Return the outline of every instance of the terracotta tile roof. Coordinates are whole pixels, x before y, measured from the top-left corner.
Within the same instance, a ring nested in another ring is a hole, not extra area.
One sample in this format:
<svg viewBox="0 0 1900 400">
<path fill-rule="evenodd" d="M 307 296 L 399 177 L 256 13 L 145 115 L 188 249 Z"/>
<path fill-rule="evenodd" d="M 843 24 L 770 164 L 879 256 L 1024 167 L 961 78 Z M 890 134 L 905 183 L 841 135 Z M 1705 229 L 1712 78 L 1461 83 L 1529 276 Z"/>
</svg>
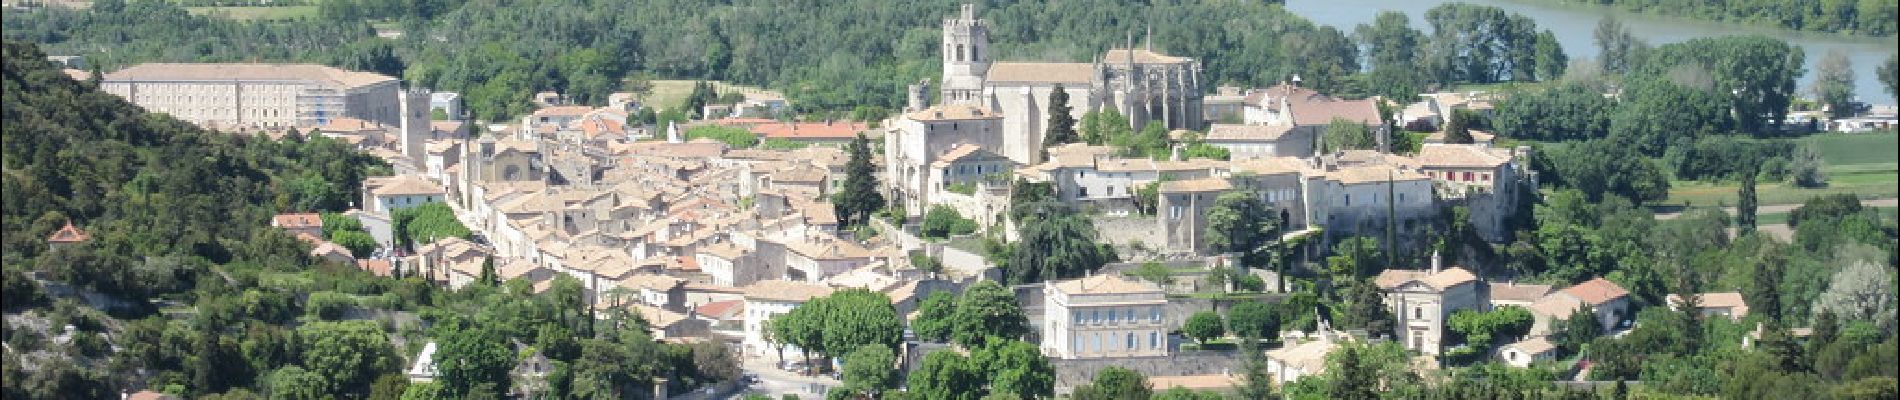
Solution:
<svg viewBox="0 0 1900 400">
<path fill-rule="evenodd" d="M 1548 341 L 1545 337 L 1539 336 L 1517 342 L 1504 345 L 1505 348 L 1513 348 L 1517 349 L 1521 352 L 1533 355 L 1541 354 L 1555 350 L 1555 345 Z"/>
<path fill-rule="evenodd" d="M 701 246 L 697 249 L 699 253 L 716 257 L 727 260 L 735 260 L 744 256 L 751 252 L 730 242 L 725 242 L 705 246 Z"/>
<path fill-rule="evenodd" d="M 523 259 L 512 258 L 500 263 L 497 268 L 497 277 L 504 281 L 534 275 L 536 270 L 547 270 L 545 268 Z"/>
<path fill-rule="evenodd" d="M 1747 315 L 1749 307 L 1741 293 L 1737 292 L 1712 292 L 1698 294 L 1698 303 L 1700 308 L 1727 308 L 1731 310 L 1733 316 L 1738 318 Z M 1670 293 L 1666 298 L 1666 303 L 1672 308 L 1679 306 L 1683 301 L 1680 295 Z"/>
<path fill-rule="evenodd" d="M 1402 168 L 1395 168 L 1389 165 L 1373 165 L 1371 166 L 1345 167 L 1335 171 L 1326 171 L 1325 176 L 1330 179 L 1346 185 L 1373 183 L 1384 183 L 1389 179 L 1395 182 L 1402 182 L 1420 180 L 1428 180 L 1429 177 L 1418 172 Z"/>
<path fill-rule="evenodd" d="M 279 228 L 286 229 L 315 228 L 320 228 L 324 225 L 319 214 L 313 213 L 282 213 L 274 216 L 272 225 Z"/>
<path fill-rule="evenodd" d="M 961 161 L 984 161 L 1007 160 L 1007 158 L 989 151 L 983 148 L 979 145 L 971 144 L 958 144 L 940 156 L 932 163 L 932 167 L 938 168 L 947 167 L 954 163 Z"/>
<path fill-rule="evenodd" d="M 1191 58 L 1171 56 L 1153 52 L 1145 49 L 1110 49 L 1104 55 L 1101 61 L 1105 64 L 1115 64 L 1129 62 L 1129 57 L 1133 55 L 1133 62 L 1141 64 L 1171 64 L 1193 62 Z"/>
<path fill-rule="evenodd" d="M 782 280 L 767 280 L 754 283 L 743 288 L 745 298 L 749 300 L 754 299 L 772 301 L 797 302 L 804 302 L 816 297 L 828 296 L 835 291 L 831 288 L 814 284 Z"/>
<path fill-rule="evenodd" d="M 319 130 L 325 132 L 348 133 L 383 130 L 384 127 L 376 123 L 352 117 L 338 117 L 330 119 L 327 123 L 316 127 Z"/>
<path fill-rule="evenodd" d="M 85 232 L 68 221 L 64 226 L 49 236 L 47 240 L 50 243 L 58 243 L 63 244 L 84 242 L 89 240 L 90 236 Z"/>
<path fill-rule="evenodd" d="M 67 68 L 62 70 L 63 73 L 73 80 L 83 82 L 89 80 L 91 76 L 91 73 L 85 70 Z"/>
<path fill-rule="evenodd" d="M 308 81 L 341 88 L 352 88 L 393 81 L 397 78 L 372 73 L 351 71 L 315 64 L 200 63 L 147 63 L 133 66 L 119 71 L 106 74 L 105 81 Z"/>
<path fill-rule="evenodd" d="M 1566 318 L 1578 309 L 1583 308 L 1587 305 L 1575 297 L 1558 292 L 1554 292 L 1531 304 L 1528 309 L 1535 314 L 1551 316 L 1558 318 Z"/>
<path fill-rule="evenodd" d="M 869 129 L 869 125 L 864 123 L 840 122 L 806 122 L 804 123 L 768 123 L 753 125 L 749 130 L 754 133 L 767 138 L 776 138 L 792 140 L 844 140 L 855 139 L 858 133 Z"/>
<path fill-rule="evenodd" d="M 869 250 L 849 241 L 832 238 L 820 238 L 802 239 L 792 238 L 782 241 L 787 249 L 804 257 L 821 260 L 831 260 L 872 257 Z"/>
<path fill-rule="evenodd" d="M 1169 193 L 1196 192 L 1211 192 L 1224 191 L 1232 189 L 1232 185 L 1224 179 L 1215 177 L 1203 178 L 1190 180 L 1168 181 L 1163 182 L 1158 188 L 1160 192 Z"/>
<path fill-rule="evenodd" d="M 1626 296 L 1630 293 L 1619 285 L 1599 277 L 1561 290 L 1570 295 L 1584 302 L 1593 306 L 1602 304 L 1609 301 Z"/>
<path fill-rule="evenodd" d="M 1001 118 L 1002 114 L 974 106 L 964 105 L 939 105 L 908 114 L 909 119 L 919 121 L 938 121 L 959 120 L 992 119 Z"/>
<path fill-rule="evenodd" d="M 744 300 L 728 300 L 726 301 L 717 301 L 703 304 L 694 308 L 695 313 L 706 318 L 717 320 L 727 320 L 736 318 L 744 314 Z"/>
<path fill-rule="evenodd" d="M 1241 124 L 1213 124 L 1209 126 L 1209 131 L 1204 139 L 1215 141 L 1274 141 L 1293 129 L 1293 125 L 1263 125 Z"/>
<path fill-rule="evenodd" d="M 1272 175 L 1306 172 L 1309 166 L 1306 161 L 1293 157 L 1269 157 L 1265 158 L 1233 161 L 1229 163 L 1230 170 L 1236 172 L 1249 172 L 1261 175 Z"/>
<path fill-rule="evenodd" d="M 1475 142 L 1479 143 L 1492 142 L 1495 138 L 1496 134 L 1478 130 L 1470 130 L 1469 132 Z M 1445 140 L 1446 132 L 1441 130 L 1428 134 L 1425 138 L 1425 143 L 1441 143 Z"/>
<path fill-rule="evenodd" d="M 386 277 L 391 276 L 392 264 L 389 260 L 383 259 L 364 259 L 358 261 L 358 267 L 361 269 L 371 273 L 376 276 Z"/>
<path fill-rule="evenodd" d="M 1442 270 L 1435 274 L 1425 270 L 1385 270 L 1375 278 L 1375 283 L 1383 289 L 1394 289 L 1402 286 L 1409 282 L 1416 281 L 1441 291 L 1445 290 L 1458 285 L 1477 281 L 1476 277 L 1467 270 L 1457 267 L 1450 267 Z"/>
<path fill-rule="evenodd" d="M 1520 284 L 1512 283 L 1494 283 L 1489 283 L 1490 296 L 1492 301 L 1505 301 L 1529 303 L 1535 302 L 1552 292 L 1552 287 L 1548 285 Z"/>
<path fill-rule="evenodd" d="M 591 139 L 604 139 L 614 137 L 623 137 L 626 133 L 624 125 L 617 121 L 611 119 L 601 118 L 594 118 L 581 121 L 580 123 L 582 132 L 585 137 Z"/>
<path fill-rule="evenodd" d="M 143 390 L 138 392 L 126 395 L 125 400 L 176 400 L 181 397 L 148 390 Z"/>
<path fill-rule="evenodd" d="M 377 196 L 429 195 L 439 195 L 444 193 L 443 189 L 423 178 L 406 175 L 386 179 L 373 189 L 372 193 Z"/>
<path fill-rule="evenodd" d="M 986 79 L 990 82 L 1015 82 L 1081 84 L 1085 85 L 1091 83 L 1096 73 L 1095 65 L 1087 63 L 1008 62 L 991 63 Z"/>
<path fill-rule="evenodd" d="M 707 158 L 718 157 L 726 151 L 727 145 L 721 142 L 713 141 L 709 142 L 668 143 L 660 142 L 644 142 L 634 143 L 625 150 L 626 155 L 680 158 Z"/>
<path fill-rule="evenodd" d="M 1299 125 L 1326 125 L 1336 118 L 1372 125 L 1382 124 L 1376 103 L 1372 100 L 1335 100 L 1327 98 L 1325 99 L 1308 99 L 1303 103 L 1296 100 L 1292 105 L 1292 111 L 1293 121 Z"/>
<path fill-rule="evenodd" d="M 1054 284 L 1054 288 L 1063 293 L 1071 295 L 1086 294 L 1124 294 L 1147 293 L 1161 293 L 1162 289 L 1150 283 L 1122 278 L 1117 274 L 1108 274 L 1098 274 L 1083 278 L 1064 281 Z"/>
<path fill-rule="evenodd" d="M 1509 163 L 1510 159 L 1498 155 L 1485 148 L 1474 145 L 1432 145 L 1421 147 L 1419 153 L 1412 158 L 1417 165 L 1424 168 L 1495 168 Z"/>
<path fill-rule="evenodd" d="M 622 279 L 618 282 L 619 286 L 631 289 L 644 289 L 660 291 L 665 291 L 680 287 L 685 283 L 685 280 L 674 277 L 664 275 L 642 274 L 636 274 Z"/>
<path fill-rule="evenodd" d="M 536 117 L 578 117 L 593 111 L 593 107 L 583 106 L 551 106 L 538 109 L 531 114 Z"/>
</svg>

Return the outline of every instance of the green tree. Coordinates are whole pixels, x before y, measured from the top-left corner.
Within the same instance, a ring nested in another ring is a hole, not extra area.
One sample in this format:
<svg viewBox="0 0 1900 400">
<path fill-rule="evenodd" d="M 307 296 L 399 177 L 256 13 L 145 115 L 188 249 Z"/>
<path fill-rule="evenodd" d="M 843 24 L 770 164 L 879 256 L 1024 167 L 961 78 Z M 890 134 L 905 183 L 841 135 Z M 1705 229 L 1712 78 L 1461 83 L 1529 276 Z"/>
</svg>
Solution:
<svg viewBox="0 0 1900 400">
<path fill-rule="evenodd" d="M 978 228 L 977 223 L 960 215 L 956 210 L 946 205 L 939 204 L 932 207 L 925 213 L 920 230 L 920 236 L 927 238 L 947 238 L 952 236 L 967 235 L 975 232 Z"/>
<path fill-rule="evenodd" d="M 1416 66 L 1425 41 L 1424 34 L 1410 26 L 1410 18 L 1403 13 L 1395 11 L 1381 11 L 1370 24 L 1362 24 L 1355 28 L 1354 35 L 1365 49 L 1366 64 L 1371 70 L 1367 75 L 1367 83 L 1375 94 L 1400 102 L 1411 101 L 1422 89 L 1422 77 Z"/>
<path fill-rule="evenodd" d="M 1547 29 L 1535 34 L 1534 41 L 1536 79 L 1542 81 L 1552 81 L 1564 76 L 1565 71 L 1570 62 L 1568 57 L 1563 51 L 1554 33 Z"/>
<path fill-rule="evenodd" d="M 1616 108 L 1616 102 L 1604 97 L 1601 89 L 1588 84 L 1570 82 L 1544 89 L 1535 89 L 1515 94 L 1498 105 L 1489 121 L 1499 133 L 1514 138 L 1546 141 L 1583 140 L 1607 137 L 1610 131 L 1610 112 Z M 1447 143 L 1468 143 L 1469 127 L 1477 117 L 1472 110 L 1454 109 L 1445 129 Z"/>
<path fill-rule="evenodd" d="M 944 342 L 950 340 L 954 327 L 954 317 L 958 306 L 956 296 L 947 291 L 937 291 L 927 295 L 917 308 L 918 316 L 911 323 L 911 328 L 919 340 L 934 342 Z"/>
<path fill-rule="evenodd" d="M 1022 399 L 1047 398 L 1054 395 L 1055 371 L 1048 358 L 1044 357 L 1034 344 L 1017 340 L 993 340 L 973 352 L 969 359 L 970 364 L 990 378 L 990 396 L 1012 395 Z"/>
<path fill-rule="evenodd" d="M 1362 353 L 1366 351 L 1361 345 L 1344 345 L 1327 355 L 1328 370 L 1326 384 L 1326 393 L 1332 398 L 1340 399 L 1367 400 L 1380 398 L 1378 389 L 1380 385 L 1375 366 L 1369 365 Z"/>
<path fill-rule="evenodd" d="M 1020 239 L 1010 257 L 1006 269 L 1009 280 L 1012 284 L 1032 283 L 1053 279 L 1068 279 L 1082 276 L 1087 271 L 1093 271 L 1111 260 L 1111 256 L 1098 241 L 1096 231 L 1091 219 L 1061 205 L 1043 206 L 1040 215 L 1023 219 L 1019 224 Z"/>
<path fill-rule="evenodd" d="M 831 197 L 842 226 L 857 226 L 867 223 L 872 214 L 884 206 L 885 200 L 878 187 L 875 168 L 872 164 L 870 144 L 861 131 L 846 149 L 849 159 L 846 166 L 846 179 L 841 189 Z"/>
<path fill-rule="evenodd" d="M 1062 85 L 1056 84 L 1049 95 L 1047 111 L 1048 115 L 1048 126 L 1043 138 L 1043 146 L 1047 147 L 1080 141 L 1076 128 L 1077 121 L 1071 114 L 1072 106 L 1069 105 L 1069 96 Z"/>
<path fill-rule="evenodd" d="M 970 400 L 978 399 L 983 393 L 982 385 L 986 380 L 981 376 L 982 372 L 972 365 L 970 360 L 954 351 L 938 350 L 925 355 L 919 368 L 910 374 L 908 380 L 908 391 L 917 398 L 927 399 Z"/>
<path fill-rule="evenodd" d="M 1642 64 L 1637 66 L 1635 75 L 1663 76 L 1686 65 L 1708 70 L 1714 93 L 1728 93 L 1735 127 L 1739 131 L 1756 134 L 1768 133 L 1768 129 L 1784 120 L 1796 91 L 1795 78 L 1801 73 L 1804 57 L 1802 51 L 1781 40 L 1760 36 L 1730 36 L 1718 38 L 1702 38 L 1660 46 L 1645 53 Z"/>
<path fill-rule="evenodd" d="M 412 207 L 404 208 L 392 212 L 394 230 L 399 232 L 399 244 L 404 246 L 431 243 L 444 238 L 454 238 L 469 239 L 474 234 L 455 217 L 451 208 L 444 203 L 432 202 Z"/>
<path fill-rule="evenodd" d="M 1368 332 L 1377 335 L 1389 335 L 1394 333 L 1393 323 L 1394 319 L 1390 310 L 1386 307 L 1382 293 L 1378 287 L 1368 278 L 1354 283 L 1347 288 L 1347 293 L 1348 302 L 1345 307 L 1345 311 L 1341 318 L 1341 322 L 1344 326 L 1364 329 Z"/>
<path fill-rule="evenodd" d="M 1245 191 L 1232 191 L 1219 195 L 1213 206 L 1206 214 L 1207 226 L 1205 236 L 1209 246 L 1217 251 L 1239 253 L 1250 258 L 1268 244 L 1278 240 L 1278 229 L 1280 224 L 1277 220 L 1278 215 L 1257 197 Z"/>
<path fill-rule="evenodd" d="M 1224 334 L 1225 329 L 1222 325 L 1222 319 L 1220 315 L 1211 311 L 1202 311 L 1194 314 L 1183 324 L 1181 331 L 1187 336 L 1193 338 L 1199 343 L 1204 343 L 1209 339 L 1216 338 Z"/>
<path fill-rule="evenodd" d="M 843 363 L 843 390 L 875 398 L 878 394 L 893 388 L 896 376 L 894 368 L 895 356 L 891 348 L 882 345 L 868 344 L 860 347 L 846 356 Z"/>
<path fill-rule="evenodd" d="M 903 324 L 886 295 L 864 289 L 854 289 L 841 290 L 807 304 L 823 302 L 822 339 L 824 352 L 832 355 L 861 348 L 866 345 L 877 345 L 893 348 L 897 347 L 902 339 Z"/>
<path fill-rule="evenodd" d="M 751 148 L 758 144 L 760 140 L 758 134 L 742 128 L 716 125 L 702 125 L 686 129 L 683 134 L 687 140 L 706 138 L 719 141 L 732 148 L 738 149 Z"/>
<path fill-rule="evenodd" d="M 1877 77 L 1884 85 L 1890 96 L 1896 98 L 1900 98 L 1900 58 L 1900 54 L 1895 55 L 1890 55 L 1888 59 L 1879 66 L 1876 71 Z"/>
<path fill-rule="evenodd" d="M 1371 149 L 1376 146 L 1377 142 L 1370 127 L 1362 123 L 1347 120 L 1343 118 L 1334 118 L 1325 129 L 1320 150 L 1324 153 L 1332 153 L 1339 150 L 1354 149 Z"/>
<path fill-rule="evenodd" d="M 499 387 L 508 387 L 511 376 L 509 372 L 515 367 L 515 355 L 502 334 L 486 327 L 463 325 L 442 327 L 438 337 L 440 344 L 435 357 L 438 379 L 444 393 L 452 397 L 470 396 L 479 384 L 493 384 Z"/>
<path fill-rule="evenodd" d="M 1234 304 L 1227 312 L 1227 324 L 1234 334 L 1243 338 L 1274 338 L 1280 330 L 1281 318 L 1270 304 L 1256 301 L 1246 301 Z"/>
<path fill-rule="evenodd" d="M 1838 49 L 1827 52 L 1816 66 L 1815 80 L 1812 86 L 1812 93 L 1828 113 L 1830 117 L 1837 118 L 1854 116 L 1854 71 L 1846 53 Z"/>
<path fill-rule="evenodd" d="M 360 231 L 338 231 L 330 237 L 332 242 L 349 250 L 353 257 L 361 258 L 370 256 L 377 247 L 377 243 L 373 237 L 367 233 Z"/>
<path fill-rule="evenodd" d="M 1476 141 L 1470 131 L 1469 122 L 1471 118 L 1471 113 L 1465 110 L 1459 109 L 1454 109 L 1450 117 L 1444 127 L 1444 142 L 1448 144 L 1470 144 Z"/>
<path fill-rule="evenodd" d="M 337 322 L 325 321 L 315 322 L 298 328 L 298 336 L 308 341 L 302 354 L 303 365 L 309 373 L 319 377 L 321 384 L 316 387 L 323 393 L 365 395 L 376 377 L 396 370 L 400 363 L 382 330 L 371 321 L 354 320 Z"/>
<path fill-rule="evenodd" d="M 952 341 L 966 348 L 977 348 L 994 338 L 1019 339 L 1030 332 L 1026 316 L 1010 290 L 994 281 L 985 280 L 976 283 L 967 288 L 958 301 L 952 319 Z"/>
<path fill-rule="evenodd" d="M 1593 33 L 1594 41 L 1599 50 L 1599 62 L 1604 72 L 1614 74 L 1626 72 L 1633 63 L 1636 53 L 1648 46 L 1638 39 L 1618 20 L 1613 16 L 1607 16 L 1599 22 Z"/>
<path fill-rule="evenodd" d="M 1551 337 L 1560 350 L 1568 354 L 1573 354 L 1602 333 L 1603 329 L 1595 314 L 1586 308 L 1580 307 L 1558 325 Z"/>
<path fill-rule="evenodd" d="M 1755 230 L 1757 215 L 1756 172 L 1751 170 L 1743 174 L 1738 192 L 1737 219 L 1737 228 L 1744 234 Z"/>
<path fill-rule="evenodd" d="M 1151 261 L 1143 264 L 1127 274 L 1145 280 L 1164 286 L 1171 284 L 1173 282 L 1172 277 L 1173 272 L 1159 262 Z"/>
<path fill-rule="evenodd" d="M 1076 387 L 1071 398 L 1077 400 L 1113 400 L 1146 399 L 1153 397 L 1153 391 L 1145 376 L 1132 370 L 1117 366 L 1109 366 L 1097 372 L 1090 384 Z"/>
<path fill-rule="evenodd" d="M 1447 319 L 1447 326 L 1452 331 L 1462 335 L 1466 344 L 1488 348 L 1494 342 L 1500 339 L 1512 340 L 1527 333 L 1534 322 L 1534 317 L 1529 311 L 1519 307 L 1500 307 L 1490 311 L 1458 310 Z"/>
<path fill-rule="evenodd" d="M 329 392 L 323 388 L 332 383 L 329 378 L 318 373 L 291 364 L 270 373 L 266 385 L 267 391 L 272 394 L 272 398 L 294 400 L 317 400 L 331 397 Z"/>
<path fill-rule="evenodd" d="M 1134 135 L 1134 132 L 1128 119 L 1113 108 L 1105 108 L 1101 110 L 1086 112 L 1080 121 L 1079 132 L 1082 136 L 1083 141 L 1091 145 L 1107 145 Z"/>
</svg>

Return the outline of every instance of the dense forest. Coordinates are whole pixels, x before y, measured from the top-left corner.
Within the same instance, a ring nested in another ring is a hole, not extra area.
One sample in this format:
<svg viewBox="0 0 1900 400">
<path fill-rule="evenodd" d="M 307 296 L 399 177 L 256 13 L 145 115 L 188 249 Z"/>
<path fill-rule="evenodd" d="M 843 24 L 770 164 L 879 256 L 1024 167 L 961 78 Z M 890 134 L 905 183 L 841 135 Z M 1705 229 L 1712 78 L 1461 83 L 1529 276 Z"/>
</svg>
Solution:
<svg viewBox="0 0 1900 400">
<path fill-rule="evenodd" d="M 1900 4 L 1893 0 L 1833 0 L 1811 1 L 1761 0 L 1559 0 L 1564 2 L 1612 6 L 1638 12 L 1776 27 L 1795 30 L 1839 33 L 1872 36 L 1890 36 L 1897 33 L 1896 24 L 1900 19 Z"/>
<path fill-rule="evenodd" d="M 597 102 L 616 90 L 639 90 L 643 79 L 710 79 L 775 88 L 787 93 L 802 111 L 847 111 L 860 106 L 898 108 L 905 85 L 938 75 L 940 20 L 954 14 L 960 0 L 897 3 L 859 0 L 823 2 L 799 1 L 616 0 L 324 1 L 315 17 L 278 21 L 238 21 L 195 15 L 164 0 L 104 0 L 85 10 L 53 8 L 6 12 L 5 37 L 39 43 L 55 54 L 84 54 L 108 70 L 146 61 L 290 61 L 323 63 L 402 76 L 415 85 L 462 93 L 474 117 L 493 120 L 528 110 L 528 93 L 557 89 L 583 102 Z M 1565 62 L 1555 41 L 1524 18 L 1490 7 L 1453 4 L 1432 13 L 1433 37 L 1404 26 L 1386 30 L 1404 42 L 1382 47 L 1377 58 L 1360 56 L 1362 41 L 1381 40 L 1311 23 L 1268 1 L 1212 1 L 1141 3 L 1105 0 L 1050 2 L 987 2 L 978 8 L 990 22 L 998 60 L 1089 61 L 1109 48 L 1145 43 L 1150 28 L 1157 50 L 1203 60 L 1210 83 L 1261 87 L 1298 74 L 1308 86 L 1349 95 L 1383 94 L 1409 96 L 1429 84 L 1541 80 L 1560 74 Z M 1430 59 L 1430 73 L 1363 74 L 1364 68 Z M 377 29 L 401 31 L 400 38 L 380 39 Z M 1481 36 L 1453 34 L 1465 30 L 1492 32 Z"/>
<path fill-rule="evenodd" d="M 526 281 L 486 282 L 458 291 L 444 291 L 418 278 L 375 277 L 356 268 L 311 258 L 309 245 L 268 224 L 271 215 L 289 211 L 339 211 L 355 198 L 363 176 L 387 171 L 381 162 L 321 136 L 274 139 L 209 132 L 163 115 L 152 114 L 63 74 L 33 45 L 9 40 L 4 43 L 4 166 L 0 189 L 4 244 L 5 360 L 0 398 L 111 398 L 123 389 L 147 388 L 195 398 L 254 399 L 370 398 L 375 399 L 492 398 L 510 388 L 508 375 L 521 351 L 508 343 L 526 343 L 552 361 L 546 392 L 561 397 L 605 398 L 647 392 L 654 378 L 666 378 L 676 392 L 735 377 L 738 369 L 723 347 L 664 344 L 652 340 L 639 318 L 620 309 L 595 312 L 583 307 L 580 282 L 566 277 L 538 296 Z M 400 371 L 427 340 L 441 343 L 436 358 L 447 364 L 437 382 L 411 386 Z M 48 250 L 46 237 L 68 222 L 90 233 L 90 241 Z"/>
</svg>

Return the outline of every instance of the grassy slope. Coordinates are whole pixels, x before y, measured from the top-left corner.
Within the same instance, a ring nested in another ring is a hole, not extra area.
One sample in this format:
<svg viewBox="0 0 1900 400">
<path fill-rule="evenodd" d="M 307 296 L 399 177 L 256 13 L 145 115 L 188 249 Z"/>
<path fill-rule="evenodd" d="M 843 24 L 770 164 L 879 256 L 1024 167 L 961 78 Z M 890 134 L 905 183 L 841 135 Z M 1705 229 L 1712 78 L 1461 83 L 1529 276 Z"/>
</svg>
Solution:
<svg viewBox="0 0 1900 400">
<path fill-rule="evenodd" d="M 191 13 L 200 15 L 209 14 L 221 15 L 234 20 L 282 20 L 317 16 L 318 6 L 310 6 L 270 6 L 266 7 L 250 6 L 204 7 L 186 7 Z"/>
</svg>

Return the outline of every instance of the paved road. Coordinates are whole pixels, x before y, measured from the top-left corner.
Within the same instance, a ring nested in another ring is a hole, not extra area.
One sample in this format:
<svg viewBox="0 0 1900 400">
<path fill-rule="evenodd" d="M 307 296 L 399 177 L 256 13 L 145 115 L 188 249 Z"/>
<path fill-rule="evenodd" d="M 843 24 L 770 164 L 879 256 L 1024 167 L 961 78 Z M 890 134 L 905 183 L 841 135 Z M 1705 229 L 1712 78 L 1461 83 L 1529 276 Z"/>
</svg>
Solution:
<svg viewBox="0 0 1900 400">
<path fill-rule="evenodd" d="M 1799 208 L 1802 204 L 1777 204 L 1773 205 L 1762 205 L 1757 208 L 1757 215 L 1768 214 L 1787 213 Z M 1900 199 L 1892 198 L 1884 199 L 1868 199 L 1860 201 L 1864 207 L 1893 207 L 1900 206 Z M 1681 215 L 1682 211 L 1674 211 L 1672 212 L 1660 212 L 1656 214 L 1656 219 L 1661 220 L 1667 220 L 1676 218 Z M 1724 207 L 1723 210 L 1732 215 L 1737 212 L 1736 207 Z"/>
<path fill-rule="evenodd" d="M 800 399 L 822 399 L 826 391 L 841 385 L 840 381 L 820 376 L 804 376 L 794 372 L 778 369 L 776 356 L 746 357 L 742 363 L 742 369 L 745 373 L 757 375 L 760 379 L 758 383 L 750 385 L 740 394 L 762 394 L 776 400 L 787 394 L 797 395 Z"/>
</svg>

